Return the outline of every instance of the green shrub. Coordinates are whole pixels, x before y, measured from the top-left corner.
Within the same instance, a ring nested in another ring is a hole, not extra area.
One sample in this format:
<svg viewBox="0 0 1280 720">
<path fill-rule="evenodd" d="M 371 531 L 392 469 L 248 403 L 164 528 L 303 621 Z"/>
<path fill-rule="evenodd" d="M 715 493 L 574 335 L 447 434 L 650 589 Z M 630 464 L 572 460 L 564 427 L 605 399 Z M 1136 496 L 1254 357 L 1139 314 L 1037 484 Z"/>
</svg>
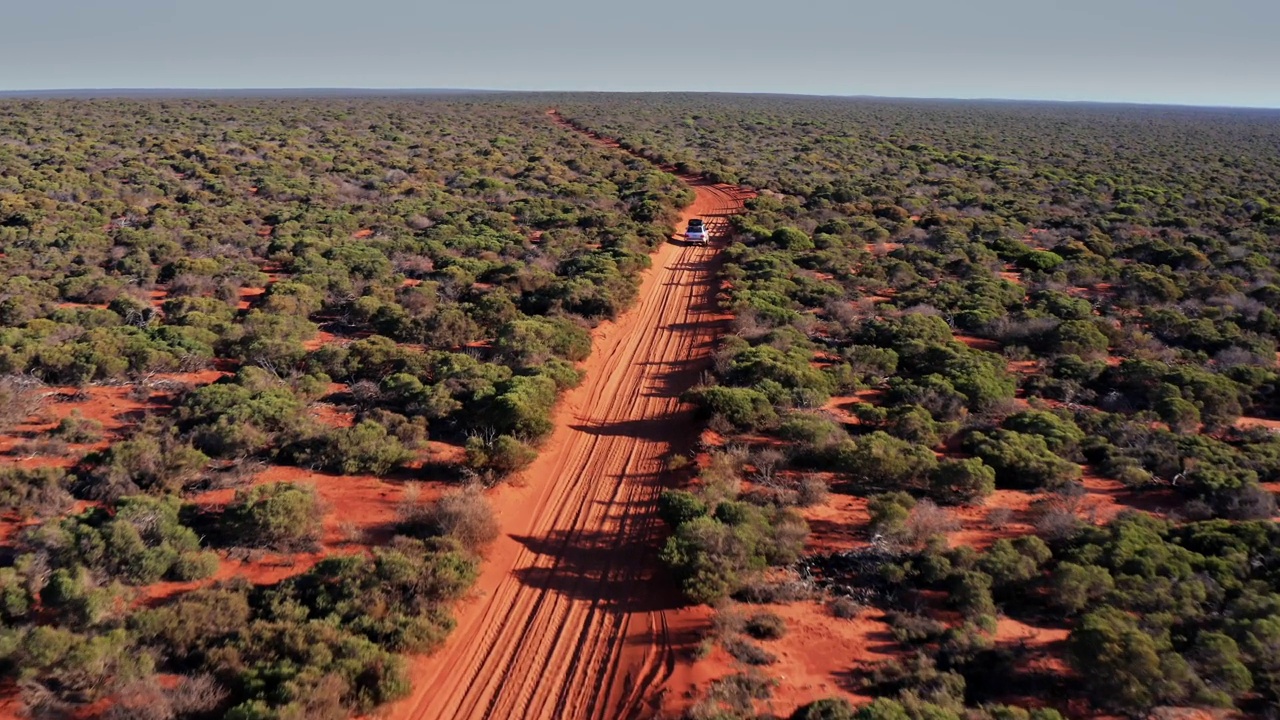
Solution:
<svg viewBox="0 0 1280 720">
<path fill-rule="evenodd" d="M 230 708 L 224 717 L 231 719 L 327 715 L 343 710 L 365 713 L 380 705 L 407 696 L 411 688 L 404 660 L 380 648 L 370 640 L 319 620 L 302 623 L 257 621 L 240 637 L 236 647 L 213 652 L 210 660 L 224 672 L 233 672 L 244 659 L 261 663 L 246 678 L 257 695 Z M 303 674 L 295 672 L 297 667 L 309 668 L 310 672 Z M 324 698 L 335 695 L 333 704 L 323 703 Z M 286 683 L 291 675 L 300 676 Z M 283 699 L 280 707 L 272 707 Z"/>
<path fill-rule="evenodd" d="M 898 489 L 924 486 L 938 464 L 937 457 L 929 448 L 896 438 L 882 431 L 877 431 L 857 438 L 852 452 L 841 456 L 837 469 L 874 488 Z"/>
<path fill-rule="evenodd" d="M 81 463 L 80 479 L 76 484 L 77 494 L 91 499 L 110 500 L 143 492 L 157 494 L 177 492 L 198 478 L 209 462 L 208 456 L 181 440 L 175 432 L 162 430 L 157 432 L 142 432 L 130 439 L 112 444 L 104 450 L 87 455 Z"/>
<path fill-rule="evenodd" d="M 872 532 L 890 537 L 900 536 L 905 530 L 910 511 L 916 506 L 916 500 L 908 493 L 900 491 L 870 495 L 868 500 L 869 526 Z"/>
<path fill-rule="evenodd" d="M 1114 608 L 1104 608 L 1084 616 L 1073 630 L 1068 643 L 1069 656 L 1096 702 L 1118 710 L 1136 712 L 1147 710 L 1158 704 L 1177 704 L 1185 701 L 1193 674 L 1183 659 L 1171 651 L 1166 640 L 1160 641 L 1141 629 L 1130 615 Z"/>
<path fill-rule="evenodd" d="M 384 475 L 401 466 L 413 458 L 413 454 L 395 435 L 390 435 L 383 425 L 371 420 L 364 420 L 352 427 L 331 429 L 318 441 L 319 448 L 314 453 L 314 464 L 329 471 L 350 475 L 366 473 L 376 475 Z"/>
<path fill-rule="evenodd" d="M 945 503 L 968 504 L 979 504 L 994 491 L 996 484 L 996 471 L 977 458 L 968 458 L 958 460 L 942 459 L 930 474 L 929 483 L 931 496 Z"/>
<path fill-rule="evenodd" d="M 704 501 L 693 493 L 686 491 L 669 489 L 664 491 L 659 495 L 658 510 L 659 516 L 673 529 L 709 513 L 710 509 Z"/>
<path fill-rule="evenodd" d="M 233 542 L 238 545 L 264 547 L 281 550 L 309 549 L 315 545 L 321 537 L 324 512 L 320 499 L 313 487 L 297 485 L 285 482 L 269 483 L 238 491 L 226 514 L 234 533 Z"/>
<path fill-rule="evenodd" d="M 507 322 L 498 332 L 493 348 L 515 368 L 536 368 L 554 357 L 572 361 L 584 360 L 590 353 L 591 339 L 587 331 L 566 318 L 546 318 L 534 317 Z"/>
<path fill-rule="evenodd" d="M 0 511 L 17 513 L 23 518 L 57 516 L 71 509 L 74 500 L 69 491 L 72 481 L 65 471 L 58 468 L 46 467 L 27 468 L 9 465 L 0 468 Z"/>
<path fill-rule="evenodd" d="M 748 388 L 734 388 L 719 386 L 696 388 L 686 394 L 686 399 L 698 407 L 704 417 L 715 416 L 722 417 L 737 428 L 744 429 L 757 429 L 767 427 L 776 422 L 777 415 L 768 397 L 764 393 Z"/>
<path fill-rule="evenodd" d="M 782 439 L 816 448 L 824 447 L 847 437 L 846 432 L 839 424 L 829 419 L 815 414 L 799 413 L 790 413 L 783 420 L 775 433 Z"/>
<path fill-rule="evenodd" d="M 27 678 L 38 677 L 43 685 L 71 695 L 96 700 L 104 696 L 109 688 L 102 683 L 104 677 L 122 685 L 151 676 L 154 672 L 154 657 L 148 653 L 138 652 L 123 629 L 115 629 L 99 633 L 87 632 L 82 634 L 69 629 L 38 624 L 22 632 L 14 640 L 9 659 L 18 674 Z"/>
<path fill-rule="evenodd" d="M 1087 359 L 1100 357 L 1106 354 L 1109 344 L 1107 337 L 1092 320 L 1074 320 L 1061 323 L 1052 334 L 1050 346 L 1053 352 L 1066 355 L 1075 355 Z"/>
<path fill-rule="evenodd" d="M 979 565 L 980 569 L 991 577 L 994 589 L 998 592 L 1020 592 L 1024 584 L 1040 577 L 1042 566 L 1052 557 L 1052 553 L 1042 540 L 1034 536 L 1024 536 L 1013 540 L 1003 539 L 996 541 L 983 555 Z"/>
<path fill-rule="evenodd" d="M 512 435 L 519 438 L 538 439 L 547 436 L 553 428 L 551 415 L 557 396 L 557 386 L 552 378 L 542 375 L 530 376 L 516 376 L 498 385 L 496 394 L 483 416 L 483 421 L 500 434 Z"/>
<path fill-rule="evenodd" d="M 117 500 L 109 509 L 93 508 L 73 517 L 49 521 L 23 533 L 22 549 L 33 556 L 46 555 L 51 566 L 71 570 L 81 565 L 131 585 L 147 585 L 163 579 L 193 579 L 191 562 L 200 556 L 200 539 L 193 530 L 182 523 L 179 517 L 181 504 L 177 498 L 156 498 L 138 496 Z M 209 568 L 208 560 L 200 558 L 196 570 Z"/>
<path fill-rule="evenodd" d="M 1039 410 L 1031 410 L 1013 414 L 1004 420 L 1003 427 L 1010 430 L 1043 438 L 1048 449 L 1057 455 L 1069 455 L 1074 453 L 1085 437 L 1085 433 L 1070 419 L 1053 413 Z"/>
<path fill-rule="evenodd" d="M 790 720 L 854 720 L 857 716 L 853 707 L 849 702 L 841 698 L 827 698 L 818 700 L 800 707 L 790 716 Z M 891 720 L 887 717 L 881 716 L 885 720 Z"/>
<path fill-rule="evenodd" d="M 103 426 L 99 421 L 84 417 L 74 410 L 70 415 L 60 420 L 58 424 L 50 431 L 50 435 L 70 443 L 75 443 L 79 444 L 96 442 L 102 439 L 103 433 Z"/>
<path fill-rule="evenodd" d="M 966 440 L 967 448 L 995 470 L 997 483 L 1003 487 L 1032 489 L 1061 487 L 1077 481 L 1081 474 L 1079 466 L 1063 459 L 1053 452 L 1043 437 L 1002 429 L 991 434 L 975 433 Z"/>
<path fill-rule="evenodd" d="M 537 453 L 533 447 L 509 435 L 499 435 L 489 442 L 478 436 L 468 437 L 466 444 L 466 463 L 468 467 L 479 472 L 488 479 L 499 480 L 526 468 L 536 459 Z"/>
<path fill-rule="evenodd" d="M 893 435 L 909 442 L 929 447 L 937 446 L 941 439 L 939 425 L 925 408 L 910 405 L 892 407 L 887 411 L 886 424 L 886 430 Z"/>
<path fill-rule="evenodd" d="M 184 398 L 176 412 L 180 427 L 191 430 L 197 447 L 216 456 L 229 457 L 255 454 L 280 446 L 301 435 L 306 422 L 305 405 L 290 388 L 255 368 L 242 368 L 232 382 L 225 380 L 195 389 Z"/>
<path fill-rule="evenodd" d="M 1114 581 L 1106 568 L 1093 565 L 1080 565 L 1069 562 L 1061 562 L 1054 571 L 1050 581 L 1049 601 L 1054 606 L 1072 614 L 1079 613 L 1114 589 Z"/>
<path fill-rule="evenodd" d="M 210 552 L 196 552 L 183 554 L 179 556 L 172 567 L 171 573 L 176 581 L 190 581 L 202 579 L 213 576 L 219 568 L 219 559 L 216 553 Z"/>
<path fill-rule="evenodd" d="M 1172 431 L 1185 434 L 1194 432 L 1198 429 L 1201 418 L 1199 409 L 1195 404 L 1180 397 L 1167 397 L 1157 402 L 1153 408 L 1163 421 L 1168 424 Z"/>
<path fill-rule="evenodd" d="M 807 527 L 802 519 L 791 513 L 776 510 L 770 512 L 735 501 L 718 503 L 712 516 L 697 516 L 677 526 L 660 554 L 661 559 L 674 570 L 686 595 L 695 602 L 709 604 L 727 597 L 741 588 L 751 577 L 771 564 L 786 565 L 797 559 L 807 533 Z"/>
<path fill-rule="evenodd" d="M 772 232 L 769 238 L 772 243 L 786 250 L 796 251 L 813 249 L 814 245 L 811 239 L 803 232 L 793 227 L 782 227 Z"/>
</svg>

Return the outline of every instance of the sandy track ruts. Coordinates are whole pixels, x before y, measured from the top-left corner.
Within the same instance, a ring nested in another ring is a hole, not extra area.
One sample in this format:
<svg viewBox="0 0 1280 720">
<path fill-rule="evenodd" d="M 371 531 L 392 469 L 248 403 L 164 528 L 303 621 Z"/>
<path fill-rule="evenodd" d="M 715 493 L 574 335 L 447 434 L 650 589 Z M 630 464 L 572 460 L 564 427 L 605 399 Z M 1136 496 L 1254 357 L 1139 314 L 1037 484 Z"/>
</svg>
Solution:
<svg viewBox="0 0 1280 720">
<path fill-rule="evenodd" d="M 504 487 L 494 493 L 504 531 L 486 560 L 477 598 L 463 605 L 457 628 L 437 654 L 415 661 L 413 697 L 390 708 L 389 716 L 405 720 L 490 719 L 497 720 L 614 720 L 652 715 L 657 690 L 676 666 L 666 612 L 681 604 L 669 583 L 654 577 L 657 547 L 662 535 L 655 509 L 665 453 L 690 448 L 697 433 L 690 410 L 678 399 L 706 367 L 723 322 L 715 307 L 716 249 L 674 241 L 659 248 L 643 281 L 635 308 L 597 330 L 584 384 L 568 394 L 557 412 L 557 429 L 520 487 Z M 680 218 L 705 217 L 713 230 L 724 227 L 726 215 L 741 212 L 747 191 L 686 176 L 698 199 Z M 549 119 L 573 131 L 555 112 Z M 597 143 L 616 148 L 616 143 L 595 136 Z"/>
</svg>

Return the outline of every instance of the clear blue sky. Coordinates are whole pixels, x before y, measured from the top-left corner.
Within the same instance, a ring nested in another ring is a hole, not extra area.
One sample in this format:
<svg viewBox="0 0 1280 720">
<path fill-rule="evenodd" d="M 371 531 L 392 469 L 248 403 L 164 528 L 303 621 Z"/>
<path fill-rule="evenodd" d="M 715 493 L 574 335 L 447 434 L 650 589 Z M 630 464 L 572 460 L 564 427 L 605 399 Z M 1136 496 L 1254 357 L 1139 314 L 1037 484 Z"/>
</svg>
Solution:
<svg viewBox="0 0 1280 720">
<path fill-rule="evenodd" d="M 446 87 L 533 90 L 699 90 L 928 97 L 985 97 L 1152 102 L 1280 107 L 1280 0 L 737 0 L 524 0 L 43 0 L 14 2 L 0 10 L 0 90 L 75 88 L 254 88 L 309 87 L 410 88 Z"/>
</svg>

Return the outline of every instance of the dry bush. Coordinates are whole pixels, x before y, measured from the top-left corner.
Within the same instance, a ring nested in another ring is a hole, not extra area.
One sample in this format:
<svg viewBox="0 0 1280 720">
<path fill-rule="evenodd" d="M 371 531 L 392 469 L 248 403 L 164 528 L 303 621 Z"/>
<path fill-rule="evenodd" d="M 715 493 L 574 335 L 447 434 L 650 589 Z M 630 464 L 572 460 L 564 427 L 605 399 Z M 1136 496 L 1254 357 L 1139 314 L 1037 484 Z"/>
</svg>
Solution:
<svg viewBox="0 0 1280 720">
<path fill-rule="evenodd" d="M 906 644 L 916 644 L 934 641 L 944 635 L 948 629 L 946 624 L 926 615 L 899 611 L 888 611 L 887 616 L 893 636 L 898 642 Z"/>
<path fill-rule="evenodd" d="M 20 375 L 0 376 L 0 431 L 6 431 L 23 422 L 40 411 L 43 404 L 42 384 L 28 376 Z"/>
<path fill-rule="evenodd" d="M 1247 485 L 1237 489 L 1221 493 L 1221 497 L 1217 503 L 1218 514 L 1223 517 L 1234 520 L 1259 520 L 1272 518 L 1276 515 L 1277 504 L 1275 496 L 1265 488 L 1255 485 Z"/>
<path fill-rule="evenodd" d="M 839 619 L 851 620 L 859 616 L 863 609 L 861 605 L 851 598 L 842 596 L 833 599 L 829 605 L 829 608 L 833 616 Z"/>
<path fill-rule="evenodd" d="M 242 488 L 252 483 L 253 479 L 263 472 L 267 466 L 260 461 L 251 460 L 230 463 L 222 467 L 215 467 L 206 472 L 197 487 L 201 490 L 232 489 Z"/>
<path fill-rule="evenodd" d="M 83 444 L 97 442 L 103 438 L 104 433 L 102 423 L 96 420 L 82 416 L 78 410 L 73 410 L 70 415 L 61 419 L 58 424 L 46 433 L 51 437 L 70 443 Z"/>
<path fill-rule="evenodd" d="M 186 273 L 176 275 L 170 280 L 167 286 L 169 297 L 181 297 L 185 296 L 196 297 L 206 297 L 215 295 L 217 288 L 217 281 L 211 277 Z"/>
<path fill-rule="evenodd" d="M 757 486 L 750 489 L 743 495 L 742 499 L 760 506 L 793 507 L 799 505 L 799 496 L 796 490 L 789 488 L 770 486 Z"/>
<path fill-rule="evenodd" d="M 715 702 L 709 699 L 704 699 L 695 703 L 681 716 L 681 720 L 723 720 L 727 717 L 722 708 Z"/>
<path fill-rule="evenodd" d="M 740 662 L 754 666 L 762 666 L 774 664 L 777 660 L 776 656 L 758 645 L 740 636 L 733 636 L 722 641 L 722 645 L 729 654 Z"/>
<path fill-rule="evenodd" d="M 711 636 L 725 638 L 743 632 L 746 625 L 746 617 L 737 609 L 730 604 L 720 608 L 712 618 L 711 629 Z"/>
<path fill-rule="evenodd" d="M 805 543 L 809 536 L 809 528 L 807 522 L 797 514 L 793 512 L 780 515 L 774 522 L 773 537 L 766 551 L 771 563 L 775 565 L 788 565 L 799 560 L 802 554 Z"/>
<path fill-rule="evenodd" d="M 731 333 L 748 340 L 758 339 L 770 333 L 773 329 L 771 325 L 761 319 L 754 311 L 748 310 L 739 313 L 735 316 L 731 324 Z"/>
<path fill-rule="evenodd" d="M 17 682 L 22 706 L 29 718 L 59 718 L 70 717 L 72 712 L 72 706 L 59 698 L 58 693 L 38 680 L 32 679 L 22 679 Z"/>
<path fill-rule="evenodd" d="M 45 437 L 23 442 L 14 446 L 12 450 L 12 454 L 20 457 L 31 458 L 39 456 L 50 457 L 62 457 L 70 454 L 70 448 L 67 442 L 61 439 Z"/>
<path fill-rule="evenodd" d="M 1013 517 L 1013 512 L 1010 508 L 1000 507 L 991 509 L 987 514 L 986 519 L 991 529 L 997 531 L 1003 530 L 1011 521 Z"/>
<path fill-rule="evenodd" d="M 957 530 L 962 527 L 952 511 L 938 506 L 929 499 L 921 499 L 911 510 L 905 523 L 905 535 L 908 542 L 915 544 L 922 544 L 930 538 Z"/>
<path fill-rule="evenodd" d="M 154 675 L 126 685 L 112 699 L 111 705 L 99 716 L 104 720 L 171 720 L 179 716 Z"/>
<path fill-rule="evenodd" d="M 361 380 L 349 385 L 348 392 L 354 406 L 359 412 L 364 412 L 377 407 L 382 400 L 382 391 L 378 384 L 367 380 Z"/>
<path fill-rule="evenodd" d="M 722 415 L 717 413 L 708 420 L 707 428 L 721 436 L 728 436 L 736 431 L 735 426 Z"/>
<path fill-rule="evenodd" d="M 415 485 L 408 488 L 399 510 L 402 526 L 415 534 L 452 537 L 471 550 L 479 550 L 497 538 L 499 534 L 499 527 L 492 505 L 484 495 L 482 487 L 475 483 L 460 490 L 445 495 L 433 504 L 425 505 L 418 500 L 418 489 Z"/>
<path fill-rule="evenodd" d="M 338 524 L 339 534 L 345 544 L 362 544 L 365 537 L 364 531 L 356 523 L 348 521 L 344 521 Z"/>
<path fill-rule="evenodd" d="M 862 318 L 874 312 L 874 302 L 864 299 L 855 303 L 842 299 L 827 302 L 824 308 L 824 314 L 830 324 L 837 326 L 842 334 L 850 333 L 860 326 Z"/>
<path fill-rule="evenodd" d="M 751 712 L 754 700 L 766 700 L 772 697 L 772 691 L 777 681 L 752 671 L 747 673 L 738 673 L 713 682 L 708 693 L 711 698 L 741 712 Z"/>
<path fill-rule="evenodd" d="M 797 506 L 806 507 L 820 505 L 826 502 L 829 492 L 829 488 L 826 482 L 817 476 L 807 475 L 799 481 L 797 488 Z"/>
<path fill-rule="evenodd" d="M 731 445 L 724 448 L 712 451 L 706 468 L 701 473 L 704 488 L 703 495 L 708 504 L 714 504 L 724 499 L 731 499 L 738 495 L 743 468 L 749 453 L 748 449 L 739 445 Z"/>
<path fill-rule="evenodd" d="M 708 689 L 706 698 L 696 703 L 686 711 L 684 717 L 688 720 L 723 720 L 727 718 L 755 717 L 754 707 L 757 700 L 769 700 L 778 681 L 766 677 L 754 669 L 744 673 L 739 673 L 713 681 Z"/>
<path fill-rule="evenodd" d="M 1050 541 L 1064 540 L 1074 536 L 1081 528 L 1083 522 L 1071 511 L 1060 506 L 1047 508 L 1043 511 L 1038 513 L 1034 525 L 1036 534 L 1043 539 Z"/>
<path fill-rule="evenodd" d="M 248 484 L 267 469 L 267 465 L 261 461 L 253 460 L 248 460 L 238 463 L 231 467 L 227 472 L 229 486 L 238 486 Z"/>
<path fill-rule="evenodd" d="M 1068 492 L 1054 493 L 1033 502 L 1029 510 L 1036 535 L 1044 539 L 1050 541 L 1067 539 L 1075 535 L 1083 525 L 1079 515 L 1083 509 L 1083 495 L 1072 486 L 1067 487 Z"/>
<path fill-rule="evenodd" d="M 25 467 L 21 463 L 0 466 L 0 505 L 17 512 L 20 517 L 53 517 L 65 513 L 73 507 L 74 501 L 68 489 L 70 480 L 64 470 L 51 467 Z"/>
<path fill-rule="evenodd" d="M 301 716 L 307 720 L 345 720 L 352 716 L 345 703 L 352 691 L 346 680 L 333 673 L 329 673 L 319 680 L 315 687 L 311 689 L 306 698 L 301 700 Z"/>
<path fill-rule="evenodd" d="M 1195 522 L 1208 520 L 1214 518 L 1214 511 L 1211 505 L 1202 499 L 1194 499 L 1189 501 L 1179 508 L 1170 513 L 1170 518 L 1176 522 Z"/>
<path fill-rule="evenodd" d="M 758 604 L 782 604 L 811 599 L 818 595 L 812 583 L 797 579 L 775 580 L 767 580 L 762 578 L 747 582 L 743 587 L 734 594 L 734 598 L 743 602 Z"/>
<path fill-rule="evenodd" d="M 775 613 L 765 611 L 754 614 L 747 619 L 744 628 L 746 633 L 757 640 L 769 640 L 783 638 L 786 633 L 786 627 L 784 619 Z"/>
<path fill-rule="evenodd" d="M 1023 405 L 1015 398 L 1005 398 L 994 402 L 980 413 L 974 413 L 966 417 L 962 424 L 967 428 L 997 427 L 1004 419 L 1023 410 Z"/>
<path fill-rule="evenodd" d="M 786 454 L 774 448 L 763 448 L 751 454 L 748 462 L 755 468 L 755 481 L 764 484 L 771 484 L 774 480 L 776 471 L 784 465 L 787 459 Z"/>
</svg>

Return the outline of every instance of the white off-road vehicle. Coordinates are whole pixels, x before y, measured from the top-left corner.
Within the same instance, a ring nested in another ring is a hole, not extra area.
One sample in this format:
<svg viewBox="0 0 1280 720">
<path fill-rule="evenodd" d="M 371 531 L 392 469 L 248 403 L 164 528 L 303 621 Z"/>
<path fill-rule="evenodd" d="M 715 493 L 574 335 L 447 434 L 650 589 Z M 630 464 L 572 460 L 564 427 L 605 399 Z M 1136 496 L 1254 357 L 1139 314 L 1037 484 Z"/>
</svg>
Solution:
<svg viewBox="0 0 1280 720">
<path fill-rule="evenodd" d="M 706 227 L 703 221 L 699 218 L 692 218 L 688 223 L 684 236 L 691 244 L 704 246 L 708 244 L 708 235 Z"/>
</svg>

